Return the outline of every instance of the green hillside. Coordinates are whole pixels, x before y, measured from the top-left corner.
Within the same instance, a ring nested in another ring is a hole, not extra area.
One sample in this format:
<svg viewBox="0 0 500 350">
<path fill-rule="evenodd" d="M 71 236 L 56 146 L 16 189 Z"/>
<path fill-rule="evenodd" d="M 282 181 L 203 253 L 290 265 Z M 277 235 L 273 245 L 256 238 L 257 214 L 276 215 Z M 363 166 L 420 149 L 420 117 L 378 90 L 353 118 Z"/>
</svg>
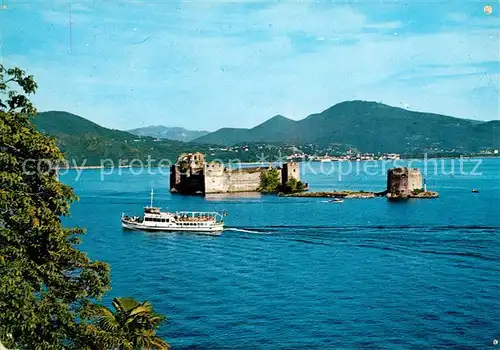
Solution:
<svg viewBox="0 0 500 350">
<path fill-rule="evenodd" d="M 148 156 L 151 156 L 151 164 L 154 165 L 163 160 L 163 165 L 168 165 L 167 160 L 175 162 L 180 153 L 199 151 L 204 152 L 209 160 L 216 159 L 227 161 L 234 159 L 238 159 L 244 162 L 255 161 L 262 152 L 274 159 L 280 154 L 280 148 L 271 146 L 267 147 L 263 150 L 256 149 L 246 152 L 242 152 L 237 149 L 233 150 L 225 150 L 204 144 L 190 143 L 165 139 L 159 140 L 146 136 L 138 136 L 127 132 L 105 128 L 84 118 L 67 112 L 51 111 L 38 113 L 33 122 L 38 130 L 56 138 L 58 144 L 64 153 L 71 166 L 100 166 L 102 160 L 111 159 L 115 166 L 130 164 L 132 160 L 139 159 L 147 166 Z M 105 165 L 111 165 L 106 160 Z"/>
<path fill-rule="evenodd" d="M 298 129 L 299 125 L 295 121 L 280 115 L 277 115 L 252 129 L 252 132 L 257 136 L 251 141 L 256 142 L 266 142 L 270 139 L 275 139 L 280 142 L 285 141 L 289 141 L 293 135 L 300 135 L 300 129 Z"/>
<path fill-rule="evenodd" d="M 140 137 L 123 131 L 107 129 L 79 116 L 67 112 L 51 111 L 38 113 L 33 122 L 39 130 L 55 138 L 68 160 L 76 161 L 77 165 L 100 165 L 102 159 L 110 159 L 118 165 L 119 160 L 124 160 L 125 164 L 133 159 L 139 159 L 146 163 L 149 154 L 153 160 L 170 159 L 174 161 L 181 152 L 194 151 L 201 147 L 179 141 L 165 140 L 157 141 L 150 137 Z M 86 159 L 86 164 L 82 162 Z"/>
<path fill-rule="evenodd" d="M 216 131 L 195 139 L 191 142 L 219 145 L 224 145 L 229 146 L 237 144 L 250 143 L 291 143 L 295 142 L 296 135 L 300 135 L 297 122 L 282 116 L 276 116 L 251 129 L 237 128 L 222 128 Z"/>
<path fill-rule="evenodd" d="M 222 129 L 196 139 L 195 142 L 229 145 L 247 142 L 279 142 L 298 145 L 312 143 L 321 145 L 336 144 L 349 145 L 364 152 L 397 152 L 401 153 L 428 152 L 453 149 L 459 152 L 476 152 L 483 148 L 500 148 L 500 141 L 498 137 L 498 121 L 482 122 L 429 113 L 411 111 L 374 102 L 358 101 L 346 101 L 338 104 L 318 114 L 313 114 L 302 120 L 295 121 L 279 116 L 271 119 L 251 129 L 240 129 L 235 133 L 230 129 Z"/>
<path fill-rule="evenodd" d="M 202 144 L 223 145 L 231 145 L 239 143 L 246 139 L 246 134 L 247 136 L 248 129 L 231 128 L 222 128 L 217 131 L 201 137 L 194 139 L 192 143 Z M 213 137 L 209 136 L 216 133 L 221 133 L 221 135 L 224 135 L 224 140 L 220 139 L 217 136 Z M 222 142 L 227 141 L 228 142 Z"/>
<path fill-rule="evenodd" d="M 78 135 L 91 134 L 96 136 L 100 136 L 108 138 L 125 139 L 134 138 L 136 137 L 129 133 L 117 130 L 108 129 L 79 116 L 67 112 L 59 111 L 50 111 L 48 112 L 40 112 L 33 121 L 38 130 L 55 135 Z"/>
</svg>

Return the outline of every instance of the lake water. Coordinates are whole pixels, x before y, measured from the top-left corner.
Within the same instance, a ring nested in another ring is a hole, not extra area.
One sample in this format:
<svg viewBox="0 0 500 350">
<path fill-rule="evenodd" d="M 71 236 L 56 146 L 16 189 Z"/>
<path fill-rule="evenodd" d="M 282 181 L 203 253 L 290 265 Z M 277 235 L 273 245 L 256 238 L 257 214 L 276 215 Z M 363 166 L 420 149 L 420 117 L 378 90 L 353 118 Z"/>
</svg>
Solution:
<svg viewBox="0 0 500 350">
<path fill-rule="evenodd" d="M 113 296 L 132 296 L 140 300 L 149 299 L 157 310 L 169 317 L 160 332 L 175 349 L 414 348 L 442 347 L 463 348 L 496 348 L 491 343 L 500 336 L 500 159 L 484 159 L 477 170 L 474 162 L 465 162 L 463 173 L 459 172 L 457 160 L 445 160 L 442 169 L 426 176 L 428 189 L 440 192 L 438 199 L 390 202 L 383 198 L 346 200 L 340 204 L 328 203 L 320 198 L 282 198 L 274 196 L 257 196 L 218 198 L 186 197 L 169 194 L 169 175 L 132 174 L 130 168 L 104 176 L 100 170 L 85 170 L 77 181 L 75 170 L 61 176 L 61 180 L 73 186 L 81 200 L 72 206 L 72 217 L 66 220 L 67 225 L 86 227 L 88 231 L 82 247 L 92 258 L 109 262 L 112 270 L 112 290 L 103 301 L 108 304 Z M 226 224 L 231 228 L 219 237 L 169 233 L 150 233 L 123 231 L 120 222 L 121 213 L 139 214 L 148 203 L 151 185 L 156 189 L 155 205 L 174 210 L 227 210 Z M 312 190 L 347 189 L 384 190 L 386 181 L 384 171 L 369 175 L 364 173 L 339 176 L 337 163 L 303 165 L 303 177 Z M 471 193 L 472 188 L 479 188 L 479 193 Z"/>
</svg>

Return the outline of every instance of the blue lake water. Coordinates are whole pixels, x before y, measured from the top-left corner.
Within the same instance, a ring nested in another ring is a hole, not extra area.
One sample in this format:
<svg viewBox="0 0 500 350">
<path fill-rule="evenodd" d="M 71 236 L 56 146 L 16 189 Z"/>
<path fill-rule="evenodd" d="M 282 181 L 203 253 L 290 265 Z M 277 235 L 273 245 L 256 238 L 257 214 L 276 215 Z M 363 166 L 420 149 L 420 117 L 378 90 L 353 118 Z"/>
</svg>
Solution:
<svg viewBox="0 0 500 350">
<path fill-rule="evenodd" d="M 482 159 L 478 169 L 473 161 L 465 162 L 461 173 L 458 161 L 450 159 L 424 169 L 422 162 L 413 164 L 427 171 L 427 187 L 440 193 L 437 199 L 390 202 L 383 198 L 346 200 L 341 204 L 328 203 L 320 198 L 283 198 L 272 196 L 255 196 L 219 198 L 187 197 L 170 195 L 168 171 L 135 175 L 133 169 L 122 169 L 108 175 L 98 170 L 85 170 L 77 181 L 75 170 L 61 176 L 61 180 L 73 186 L 81 200 L 72 206 L 72 216 L 65 221 L 67 225 L 84 227 L 88 229 L 82 247 L 92 258 L 109 262 L 112 270 L 112 290 L 103 301 L 108 304 L 113 296 L 132 296 L 140 300 L 149 299 L 158 311 L 169 316 L 160 333 L 176 349 L 405 348 L 451 347 L 456 348 L 494 348 L 492 341 L 500 337 L 500 159 Z M 123 231 L 120 224 L 121 213 L 139 214 L 148 203 L 151 185 L 156 189 L 155 205 L 172 210 L 227 210 L 226 224 L 231 228 L 219 237 L 169 233 L 150 233 Z M 303 178 L 313 190 L 346 189 L 384 190 L 386 181 L 384 169 L 369 169 L 370 175 L 354 170 L 365 162 L 351 163 L 354 173 L 339 177 L 338 163 L 303 165 Z M 347 164 L 339 171 L 347 174 Z M 479 193 L 471 193 L 472 188 L 479 188 Z"/>
</svg>

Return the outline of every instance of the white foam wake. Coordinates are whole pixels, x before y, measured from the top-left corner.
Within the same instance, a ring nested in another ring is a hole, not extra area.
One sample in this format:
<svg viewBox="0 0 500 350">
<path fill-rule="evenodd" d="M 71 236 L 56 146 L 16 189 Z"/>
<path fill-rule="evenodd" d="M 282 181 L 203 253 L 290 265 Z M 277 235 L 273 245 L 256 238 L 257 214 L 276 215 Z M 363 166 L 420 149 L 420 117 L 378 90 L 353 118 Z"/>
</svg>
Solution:
<svg viewBox="0 0 500 350">
<path fill-rule="evenodd" d="M 267 232 L 263 232 L 248 230 L 244 229 L 230 228 L 226 228 L 225 231 L 233 231 L 246 233 L 259 234 L 268 234 Z"/>
</svg>

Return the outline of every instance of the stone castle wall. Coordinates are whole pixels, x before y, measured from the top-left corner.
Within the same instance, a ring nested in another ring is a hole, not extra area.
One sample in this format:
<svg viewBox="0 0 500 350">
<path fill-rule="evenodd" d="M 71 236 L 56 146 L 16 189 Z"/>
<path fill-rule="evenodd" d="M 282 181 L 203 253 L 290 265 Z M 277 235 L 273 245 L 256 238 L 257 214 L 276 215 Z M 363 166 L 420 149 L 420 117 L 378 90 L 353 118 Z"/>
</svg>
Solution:
<svg viewBox="0 0 500 350">
<path fill-rule="evenodd" d="M 422 176 L 419 169 L 415 168 L 402 167 L 398 168 L 389 169 L 387 179 L 387 192 L 394 195 L 402 196 L 406 196 L 411 195 L 412 192 L 417 189 L 422 189 L 423 186 L 422 181 Z"/>
<path fill-rule="evenodd" d="M 234 169 L 226 168 L 223 164 L 217 163 L 209 163 L 205 162 L 204 155 L 200 153 L 182 154 L 179 158 L 176 165 L 172 166 L 170 172 L 170 191 L 187 194 L 203 193 L 207 194 L 214 193 L 249 192 L 254 192 L 259 190 L 261 173 L 272 168 L 270 167 L 258 167 Z M 284 163 L 282 168 L 278 168 L 280 182 L 285 183 L 292 178 L 300 179 L 300 168 L 298 163 Z"/>
<path fill-rule="evenodd" d="M 250 168 L 234 170 L 226 168 L 222 165 L 217 163 L 209 163 L 205 165 L 205 194 L 216 193 L 241 192 L 251 192 L 258 191 L 260 184 L 260 174 L 268 168 Z"/>
</svg>

